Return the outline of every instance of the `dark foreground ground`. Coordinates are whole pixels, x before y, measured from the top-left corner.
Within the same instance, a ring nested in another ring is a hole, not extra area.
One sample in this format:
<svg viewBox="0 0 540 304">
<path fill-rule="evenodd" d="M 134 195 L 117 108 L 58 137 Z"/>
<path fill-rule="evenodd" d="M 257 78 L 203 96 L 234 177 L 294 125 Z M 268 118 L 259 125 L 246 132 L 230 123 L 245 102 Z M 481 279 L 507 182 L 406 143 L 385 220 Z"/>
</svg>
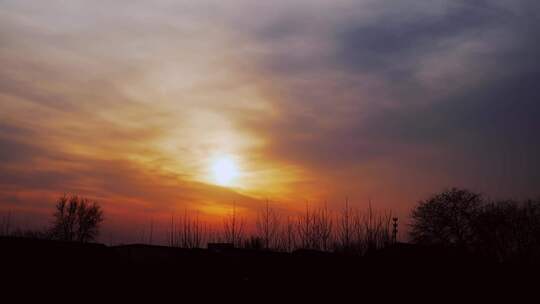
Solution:
<svg viewBox="0 0 540 304">
<path fill-rule="evenodd" d="M 259 300 L 292 292 L 302 297 L 316 297 L 320 294 L 353 295 L 359 299 L 368 295 L 386 299 L 434 295 L 433 302 L 450 297 L 476 294 L 480 299 L 504 294 L 515 300 L 520 296 L 540 293 L 538 266 L 489 262 L 451 250 L 399 244 L 364 257 L 342 255 L 308 251 L 300 251 L 290 254 L 241 250 L 228 250 L 217 252 L 202 249 L 194 250 L 179 249 L 158 246 L 132 245 L 109 247 L 99 244 L 85 244 L 13 238 L 0 238 L 0 286 L 2 293 L 17 291 L 19 296 L 35 295 L 61 295 L 71 291 L 83 297 L 114 293 L 124 295 L 152 294 L 156 295 L 173 294 L 182 299 L 186 293 L 198 293 L 203 296 L 214 296 L 219 298 L 241 295 L 256 294 Z"/>
</svg>

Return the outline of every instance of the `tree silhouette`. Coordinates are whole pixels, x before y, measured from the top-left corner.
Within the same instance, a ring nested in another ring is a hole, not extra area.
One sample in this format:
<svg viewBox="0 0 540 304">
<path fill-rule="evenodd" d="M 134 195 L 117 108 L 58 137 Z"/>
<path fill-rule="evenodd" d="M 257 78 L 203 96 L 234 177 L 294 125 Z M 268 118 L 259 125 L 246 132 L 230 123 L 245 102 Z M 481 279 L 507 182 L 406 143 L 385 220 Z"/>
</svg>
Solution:
<svg viewBox="0 0 540 304">
<path fill-rule="evenodd" d="M 461 189 L 453 188 L 433 196 L 424 201 L 420 201 L 419 205 L 413 209 L 411 216 L 412 223 L 410 233 L 413 241 L 418 243 L 437 244 L 442 244 L 464 246 L 471 244 L 474 240 L 475 236 L 474 231 L 474 221 L 480 210 L 483 200 L 481 195 L 467 190 Z"/>
<path fill-rule="evenodd" d="M 392 216 L 391 212 L 388 211 L 378 212 L 373 209 L 370 201 L 368 205 L 367 213 L 363 216 L 358 218 L 360 228 L 359 231 L 365 233 L 359 242 L 364 243 L 364 249 L 368 251 L 374 251 L 389 245 L 391 241 L 390 224 Z"/>
<path fill-rule="evenodd" d="M 175 218 L 174 213 L 171 217 L 170 230 L 166 232 L 168 233 L 168 244 L 172 247 L 187 248 L 191 249 L 200 248 L 203 246 L 204 241 L 208 241 L 211 239 L 210 234 L 211 234 L 204 222 L 199 219 L 199 213 L 197 210 L 194 217 L 187 209 L 184 212 L 183 216 Z"/>
<path fill-rule="evenodd" d="M 297 217 L 297 233 L 299 241 L 300 248 L 305 249 L 313 249 L 314 246 L 313 241 L 313 218 L 314 216 L 311 211 L 307 202 L 306 204 L 305 213 Z"/>
<path fill-rule="evenodd" d="M 529 200 L 524 202 L 506 201 L 491 202 L 485 205 L 475 220 L 475 227 L 476 240 L 475 249 L 481 254 L 490 256 L 499 261 L 532 261 L 537 260 L 540 255 L 540 201 L 535 201 Z"/>
<path fill-rule="evenodd" d="M 314 249 L 321 250 L 329 250 L 333 235 L 333 222 L 332 215 L 329 211 L 325 202 L 324 207 L 317 209 L 313 214 L 313 235 L 312 244 L 314 247 Z"/>
<path fill-rule="evenodd" d="M 75 195 L 68 198 L 65 194 L 57 200 L 53 226 L 51 230 L 51 234 L 54 239 L 69 241 L 76 241 L 84 243 L 95 240 L 99 232 L 100 225 L 103 220 L 103 212 L 100 206 L 95 202 L 91 202 L 85 198 L 81 198 Z"/>
<path fill-rule="evenodd" d="M 244 236 L 244 229 L 245 223 L 243 218 L 239 218 L 236 209 L 236 202 L 233 202 L 233 206 L 230 215 L 224 218 L 223 223 L 223 228 L 224 240 L 229 243 L 233 244 L 235 246 L 239 247 L 242 245 L 242 241 Z"/>
<path fill-rule="evenodd" d="M 286 252 L 291 252 L 296 248 L 297 244 L 297 237 L 295 227 L 295 222 L 291 218 L 291 216 L 287 216 L 286 220 L 283 225 L 279 235 L 279 249 Z"/>
<path fill-rule="evenodd" d="M 348 199 L 346 199 L 344 208 L 339 214 L 337 221 L 338 228 L 337 237 L 339 249 L 346 251 L 350 251 L 352 246 L 353 240 L 353 230 L 354 232 L 353 223 L 353 216 L 349 204 Z"/>
<path fill-rule="evenodd" d="M 540 259 L 540 200 L 515 201 L 511 200 L 502 200 L 485 202 L 481 195 L 467 190 L 454 188 L 433 196 L 425 201 L 421 201 L 412 213 L 411 237 L 414 242 L 429 244 L 440 244 L 448 246 L 458 246 L 489 259 L 501 262 L 528 262 L 537 263 Z"/>
<path fill-rule="evenodd" d="M 269 207 L 269 203 L 267 199 L 264 211 L 260 211 L 257 215 L 256 221 L 257 237 L 258 239 L 262 240 L 263 245 L 266 250 L 277 247 L 277 242 L 280 224 L 280 220 L 277 214 L 273 209 Z"/>
</svg>

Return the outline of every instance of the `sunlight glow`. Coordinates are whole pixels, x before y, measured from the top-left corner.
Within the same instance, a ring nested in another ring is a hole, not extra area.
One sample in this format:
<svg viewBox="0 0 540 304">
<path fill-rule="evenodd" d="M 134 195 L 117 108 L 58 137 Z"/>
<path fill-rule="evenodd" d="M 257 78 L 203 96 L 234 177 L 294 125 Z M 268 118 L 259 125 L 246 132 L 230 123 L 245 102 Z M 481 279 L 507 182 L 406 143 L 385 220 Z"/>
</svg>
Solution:
<svg viewBox="0 0 540 304">
<path fill-rule="evenodd" d="M 223 186 L 233 186 L 235 181 L 239 174 L 239 170 L 235 160 L 228 156 L 220 156 L 215 159 L 212 165 L 212 169 L 213 179 L 216 184 Z"/>
</svg>

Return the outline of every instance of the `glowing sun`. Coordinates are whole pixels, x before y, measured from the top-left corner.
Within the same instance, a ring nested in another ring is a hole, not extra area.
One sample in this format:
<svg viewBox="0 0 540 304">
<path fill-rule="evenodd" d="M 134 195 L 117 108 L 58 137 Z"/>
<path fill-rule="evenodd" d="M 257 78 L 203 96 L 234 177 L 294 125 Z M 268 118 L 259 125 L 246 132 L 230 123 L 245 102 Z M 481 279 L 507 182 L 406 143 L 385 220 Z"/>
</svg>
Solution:
<svg viewBox="0 0 540 304">
<path fill-rule="evenodd" d="M 232 186 L 236 180 L 239 174 L 239 170 L 235 160 L 228 156 L 220 156 L 213 161 L 211 170 L 213 177 L 214 182 L 219 185 L 224 186 Z"/>
</svg>

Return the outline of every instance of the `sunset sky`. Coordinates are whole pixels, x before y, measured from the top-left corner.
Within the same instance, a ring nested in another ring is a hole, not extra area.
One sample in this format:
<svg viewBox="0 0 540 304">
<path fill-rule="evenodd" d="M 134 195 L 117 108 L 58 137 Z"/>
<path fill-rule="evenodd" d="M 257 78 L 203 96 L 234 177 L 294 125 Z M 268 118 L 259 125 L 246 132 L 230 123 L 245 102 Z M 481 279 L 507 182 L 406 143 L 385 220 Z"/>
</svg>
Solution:
<svg viewBox="0 0 540 304">
<path fill-rule="evenodd" d="M 152 219 L 158 223 L 185 209 L 196 210 L 210 219 L 227 213 L 233 201 L 248 218 L 269 198 L 274 207 L 286 213 L 301 210 L 307 202 L 315 204 L 327 203 L 331 210 L 341 209 L 347 196 L 353 205 L 363 209 L 371 199 L 374 208 L 391 210 L 404 219 L 416 201 L 450 186 L 466 187 L 493 197 L 523 198 L 540 196 L 540 3 L 535 0 L 460 1 L 306 0 L 78 1 L 1 0 L 0 9 L 0 214 L 10 211 L 21 225 L 36 226 L 48 224 L 55 198 L 64 193 L 77 193 L 99 201 L 106 210 L 105 228 L 125 237 Z"/>
</svg>

